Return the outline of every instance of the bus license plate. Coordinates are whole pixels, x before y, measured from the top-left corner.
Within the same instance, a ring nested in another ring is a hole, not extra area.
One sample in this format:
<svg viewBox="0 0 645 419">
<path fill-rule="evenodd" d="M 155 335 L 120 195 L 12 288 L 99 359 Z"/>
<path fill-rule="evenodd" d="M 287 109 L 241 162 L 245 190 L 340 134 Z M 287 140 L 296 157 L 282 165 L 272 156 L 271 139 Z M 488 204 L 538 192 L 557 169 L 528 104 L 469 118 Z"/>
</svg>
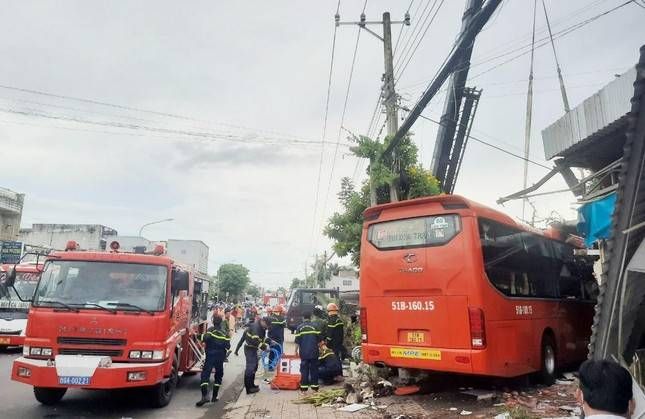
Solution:
<svg viewBox="0 0 645 419">
<path fill-rule="evenodd" d="M 390 348 L 390 356 L 396 358 L 407 358 L 418 359 L 441 360 L 441 351 L 437 350 L 429 349 L 398 348 Z"/>
<path fill-rule="evenodd" d="M 416 331 L 414 332 L 407 332 L 407 342 L 410 343 L 425 343 L 425 333 Z"/>
<path fill-rule="evenodd" d="M 0 344 L 6 345 L 10 344 L 10 339 L 8 338 L 0 338 Z"/>
<path fill-rule="evenodd" d="M 90 383 L 90 377 L 68 376 L 59 376 L 59 384 L 64 385 L 89 385 Z"/>
</svg>

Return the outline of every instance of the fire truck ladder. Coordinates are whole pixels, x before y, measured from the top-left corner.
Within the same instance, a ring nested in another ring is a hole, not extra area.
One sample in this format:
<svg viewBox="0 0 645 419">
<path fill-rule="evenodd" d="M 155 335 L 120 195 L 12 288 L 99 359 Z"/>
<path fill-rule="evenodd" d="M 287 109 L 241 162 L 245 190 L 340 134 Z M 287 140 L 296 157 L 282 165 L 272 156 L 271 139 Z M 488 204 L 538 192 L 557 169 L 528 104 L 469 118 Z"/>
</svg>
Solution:
<svg viewBox="0 0 645 419">
<path fill-rule="evenodd" d="M 188 341 L 188 345 L 190 349 L 192 355 L 191 359 L 195 361 L 190 365 L 188 369 L 191 370 L 195 369 L 200 371 L 203 367 L 205 359 L 205 353 L 201 346 L 197 336 L 198 335 L 194 334 L 189 337 Z"/>
</svg>

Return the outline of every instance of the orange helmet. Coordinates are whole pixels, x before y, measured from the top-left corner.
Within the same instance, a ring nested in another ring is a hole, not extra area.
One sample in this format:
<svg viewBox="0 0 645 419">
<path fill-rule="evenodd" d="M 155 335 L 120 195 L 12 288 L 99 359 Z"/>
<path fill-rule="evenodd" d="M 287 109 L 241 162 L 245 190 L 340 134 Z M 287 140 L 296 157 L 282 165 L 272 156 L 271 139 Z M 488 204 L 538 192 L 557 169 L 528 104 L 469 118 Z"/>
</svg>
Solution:
<svg viewBox="0 0 645 419">
<path fill-rule="evenodd" d="M 284 311 L 284 307 L 283 309 L 282 305 L 277 305 L 275 306 L 274 306 L 272 311 L 275 313 L 282 313 Z"/>
<path fill-rule="evenodd" d="M 334 303 L 329 303 L 327 306 L 327 312 L 334 311 L 338 312 L 338 306 Z"/>
</svg>

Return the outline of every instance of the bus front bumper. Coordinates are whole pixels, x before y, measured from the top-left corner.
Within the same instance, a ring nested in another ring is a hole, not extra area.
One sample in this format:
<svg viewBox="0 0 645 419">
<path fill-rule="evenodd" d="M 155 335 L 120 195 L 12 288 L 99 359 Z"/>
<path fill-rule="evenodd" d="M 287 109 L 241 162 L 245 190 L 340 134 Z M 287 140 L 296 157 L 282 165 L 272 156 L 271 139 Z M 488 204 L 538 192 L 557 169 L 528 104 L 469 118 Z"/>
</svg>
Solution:
<svg viewBox="0 0 645 419">
<path fill-rule="evenodd" d="M 24 344 L 25 336 L 15 335 L 0 335 L 0 346 L 21 346 Z"/>
<path fill-rule="evenodd" d="M 369 344 L 364 343 L 361 347 L 363 361 L 372 365 L 383 365 L 392 367 L 469 374 L 478 374 L 484 351 L 480 350 L 416 347 L 403 345 L 391 345 Z"/>
<path fill-rule="evenodd" d="M 165 373 L 168 369 L 168 361 L 157 363 L 111 363 L 106 366 L 100 366 L 96 368 L 86 384 L 69 384 L 71 380 L 59 376 L 56 366 L 52 365 L 52 361 L 32 359 L 21 357 L 14 361 L 12 369 L 11 379 L 30 385 L 40 387 L 65 388 L 110 389 L 151 386 L 165 380 Z M 83 377 L 74 377 L 73 381 Z"/>
</svg>

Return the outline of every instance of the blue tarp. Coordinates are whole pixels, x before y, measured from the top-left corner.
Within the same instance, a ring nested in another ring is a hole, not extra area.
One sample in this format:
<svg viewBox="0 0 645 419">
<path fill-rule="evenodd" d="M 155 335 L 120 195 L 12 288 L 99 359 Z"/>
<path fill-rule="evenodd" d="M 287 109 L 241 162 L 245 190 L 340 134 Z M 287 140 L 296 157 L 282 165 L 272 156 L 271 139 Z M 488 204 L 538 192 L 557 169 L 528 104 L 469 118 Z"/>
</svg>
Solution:
<svg viewBox="0 0 645 419">
<path fill-rule="evenodd" d="M 578 209 L 578 217 L 577 230 L 585 239 L 585 246 L 591 248 L 596 240 L 609 238 L 611 234 L 612 217 L 615 205 L 616 198 L 616 194 L 613 193 L 605 197 L 590 203 L 585 204 Z"/>
</svg>

